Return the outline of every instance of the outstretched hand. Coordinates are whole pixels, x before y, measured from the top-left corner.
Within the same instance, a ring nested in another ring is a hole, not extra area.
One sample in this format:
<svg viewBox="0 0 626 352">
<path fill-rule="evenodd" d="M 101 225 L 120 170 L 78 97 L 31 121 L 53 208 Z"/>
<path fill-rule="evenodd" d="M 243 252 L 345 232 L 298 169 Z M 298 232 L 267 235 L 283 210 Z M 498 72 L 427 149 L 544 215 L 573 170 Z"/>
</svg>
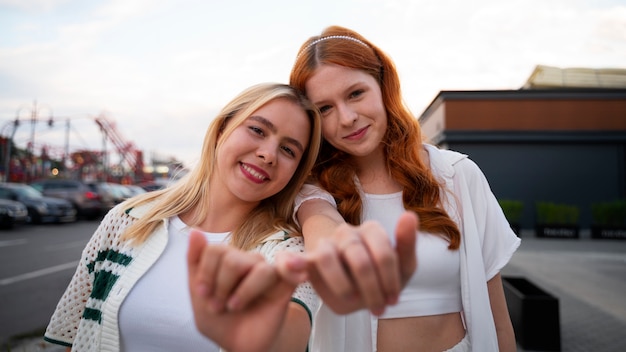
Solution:
<svg viewBox="0 0 626 352">
<path fill-rule="evenodd" d="M 227 245 L 209 245 L 201 233 L 192 230 L 187 258 L 188 265 L 189 287 L 196 326 L 200 332 L 224 348 L 231 351 L 267 351 L 275 344 L 287 312 L 291 296 L 297 284 L 306 278 L 305 265 L 299 265 L 296 258 L 286 260 L 276 259 L 276 265 L 283 266 L 280 270 L 267 262 L 260 254 L 243 251 Z M 288 277 L 282 277 L 280 272 L 289 273 Z"/>
<path fill-rule="evenodd" d="M 307 254 L 309 265 L 309 279 L 318 294 L 329 307 L 337 314 L 346 314 L 365 308 L 380 316 L 388 305 L 397 303 L 400 292 L 414 272 L 417 266 L 415 244 L 419 221 L 415 213 L 407 211 L 399 218 L 395 234 L 397 246 L 393 247 L 385 230 L 376 222 L 368 221 L 358 226 L 344 224 L 339 226 L 331 237 L 320 242 L 315 249 Z"/>
</svg>

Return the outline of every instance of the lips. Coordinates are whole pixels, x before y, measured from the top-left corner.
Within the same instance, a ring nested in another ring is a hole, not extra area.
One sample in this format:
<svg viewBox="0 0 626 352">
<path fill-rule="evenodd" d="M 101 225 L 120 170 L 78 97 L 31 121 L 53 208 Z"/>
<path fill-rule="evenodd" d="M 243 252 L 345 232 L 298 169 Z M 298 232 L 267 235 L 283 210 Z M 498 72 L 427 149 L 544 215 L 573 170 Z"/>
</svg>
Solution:
<svg viewBox="0 0 626 352">
<path fill-rule="evenodd" d="M 369 126 L 368 126 L 361 128 L 343 138 L 345 139 L 349 139 L 353 140 L 362 138 L 368 130 Z"/>
<path fill-rule="evenodd" d="M 240 163 L 242 171 L 246 177 L 254 182 L 259 183 L 261 183 L 269 180 L 269 175 L 263 170 L 253 165 L 244 163 Z"/>
</svg>

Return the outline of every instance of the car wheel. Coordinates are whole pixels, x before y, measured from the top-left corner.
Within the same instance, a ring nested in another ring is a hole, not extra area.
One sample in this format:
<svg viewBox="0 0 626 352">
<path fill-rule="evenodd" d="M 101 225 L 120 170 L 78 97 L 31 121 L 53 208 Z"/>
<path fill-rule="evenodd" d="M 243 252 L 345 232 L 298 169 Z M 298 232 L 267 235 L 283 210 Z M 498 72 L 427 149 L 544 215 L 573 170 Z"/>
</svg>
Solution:
<svg viewBox="0 0 626 352">
<path fill-rule="evenodd" d="M 40 224 L 42 223 L 42 219 L 40 214 L 37 212 L 33 210 L 29 211 L 29 222 L 35 224 Z"/>
</svg>

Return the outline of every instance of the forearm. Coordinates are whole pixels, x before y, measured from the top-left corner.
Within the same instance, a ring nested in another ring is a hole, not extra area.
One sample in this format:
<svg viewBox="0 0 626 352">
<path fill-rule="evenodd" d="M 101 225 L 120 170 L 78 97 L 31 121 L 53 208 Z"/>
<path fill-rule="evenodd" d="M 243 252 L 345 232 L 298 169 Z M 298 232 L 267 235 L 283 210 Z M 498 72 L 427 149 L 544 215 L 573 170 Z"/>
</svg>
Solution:
<svg viewBox="0 0 626 352">
<path fill-rule="evenodd" d="M 512 329 L 501 329 L 497 327 L 496 329 L 498 338 L 499 351 L 504 352 L 513 352 L 517 351 L 517 347 L 515 337 Z"/>
<path fill-rule="evenodd" d="M 332 238 L 337 227 L 344 223 L 343 220 L 338 220 L 323 214 L 310 216 L 308 219 L 303 225 L 302 230 L 305 241 L 305 247 L 307 251 L 313 250 L 323 241 Z"/>
<path fill-rule="evenodd" d="M 517 348 L 514 331 L 510 321 L 510 319 L 507 320 L 509 321 L 499 322 L 496 323 L 496 330 L 498 341 L 499 351 L 504 352 L 513 352 L 517 351 Z M 508 319 L 508 313 L 507 316 Z"/>
<path fill-rule="evenodd" d="M 492 312 L 495 324 L 498 341 L 499 350 L 503 352 L 516 351 L 517 347 L 514 332 L 505 298 L 500 274 L 498 274 L 488 281 L 488 288 Z"/>
<path fill-rule="evenodd" d="M 303 235 L 305 239 L 305 246 L 307 250 L 315 249 L 320 242 L 326 239 L 332 238 L 336 228 L 345 222 L 335 208 L 327 202 L 323 200 L 316 199 L 305 202 L 299 210 L 297 215 L 302 228 Z"/>
<path fill-rule="evenodd" d="M 294 302 L 290 302 L 286 315 L 272 351 L 275 352 L 281 352 L 306 351 L 311 331 L 311 321 L 309 316 L 305 309 L 301 305 Z"/>
</svg>

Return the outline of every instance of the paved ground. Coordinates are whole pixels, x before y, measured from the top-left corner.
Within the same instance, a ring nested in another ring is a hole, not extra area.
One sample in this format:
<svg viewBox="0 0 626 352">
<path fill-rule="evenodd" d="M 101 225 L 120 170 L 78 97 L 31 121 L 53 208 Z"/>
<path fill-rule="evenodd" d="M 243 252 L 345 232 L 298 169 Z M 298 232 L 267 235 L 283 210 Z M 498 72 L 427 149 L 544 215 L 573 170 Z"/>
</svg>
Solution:
<svg viewBox="0 0 626 352">
<path fill-rule="evenodd" d="M 598 240 L 589 238 L 589 234 L 583 231 L 580 239 L 552 239 L 536 238 L 532 232 L 521 231 L 522 245 L 502 273 L 504 277 L 523 277 L 550 294 L 558 298 L 560 318 L 561 352 L 626 352 L 626 240 Z M 51 352 L 63 351 L 63 348 L 43 343 L 39 337 L 25 340 L 10 351 L 15 352 L 46 351 Z M 519 352 L 528 352 L 520 346 Z"/>
<path fill-rule="evenodd" d="M 509 264 L 503 271 L 503 276 L 522 276 L 557 298 L 559 302 L 560 317 L 561 351 L 568 352 L 588 351 L 621 352 L 626 351 L 626 240 L 603 240 L 591 239 L 588 233 L 581 232 L 581 239 L 553 239 L 535 238 L 533 234 L 522 232 L 522 245 Z"/>
</svg>

